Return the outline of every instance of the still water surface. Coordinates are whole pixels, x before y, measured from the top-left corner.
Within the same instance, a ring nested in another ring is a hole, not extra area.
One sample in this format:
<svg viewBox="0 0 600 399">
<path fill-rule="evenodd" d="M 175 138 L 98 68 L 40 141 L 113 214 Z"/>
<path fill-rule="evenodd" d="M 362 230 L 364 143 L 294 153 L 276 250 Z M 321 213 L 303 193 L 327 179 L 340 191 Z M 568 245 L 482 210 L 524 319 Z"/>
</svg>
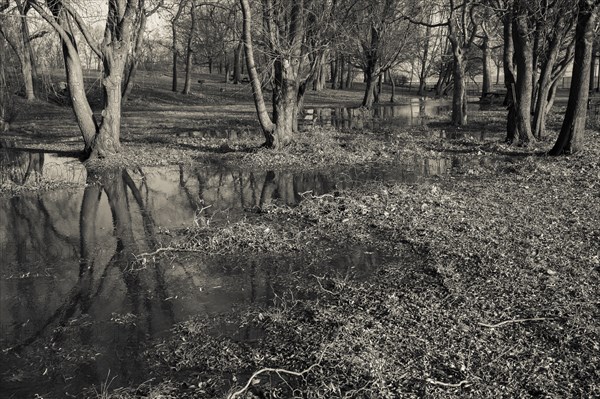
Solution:
<svg viewBox="0 0 600 399">
<path fill-rule="evenodd" d="M 142 268 L 136 261 L 135 254 L 153 251 L 169 241 L 173 230 L 194 225 L 201 219 L 221 224 L 259 215 L 252 211 L 269 203 L 296 205 L 307 191 L 319 195 L 354 186 L 370 180 L 418 182 L 426 177 L 447 174 L 452 166 L 452 159 L 441 157 L 401 159 L 392 167 L 376 166 L 301 173 L 265 171 L 237 171 L 221 168 L 189 170 L 183 167 L 154 167 L 90 173 L 76 160 L 52 154 L 0 150 L 0 184 L 9 180 L 21 184 L 40 178 L 77 184 L 75 188 L 0 198 L 0 324 L 2 328 L 0 340 L 0 392 L 7 397 L 65 397 L 79 393 L 83 387 L 97 386 L 108 377 L 115 377 L 111 387 L 141 383 L 147 371 L 142 349 L 150 339 L 167 336 L 172 325 L 195 315 L 240 311 L 251 304 L 268 304 L 279 294 L 276 279 L 291 273 L 338 274 L 364 279 L 386 258 L 368 248 L 333 245 L 326 264 L 314 264 L 307 256 L 281 260 L 276 257 L 185 256 L 174 259 L 162 258 Z M 247 340 L 253 332 L 234 332 Z M 39 359 L 39 364 L 26 363 L 31 358 Z"/>
</svg>

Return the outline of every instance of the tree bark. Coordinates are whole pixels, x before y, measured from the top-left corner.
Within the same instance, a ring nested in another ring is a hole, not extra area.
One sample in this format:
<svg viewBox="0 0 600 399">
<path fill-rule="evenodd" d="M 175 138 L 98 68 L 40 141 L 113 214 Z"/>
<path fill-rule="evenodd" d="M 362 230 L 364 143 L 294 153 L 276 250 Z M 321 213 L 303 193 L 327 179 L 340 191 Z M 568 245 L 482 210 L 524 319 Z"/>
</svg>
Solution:
<svg viewBox="0 0 600 399">
<path fill-rule="evenodd" d="M 23 44 L 22 53 L 20 57 L 21 59 L 21 66 L 25 89 L 25 98 L 29 101 L 33 101 L 35 98 L 34 83 L 34 77 L 32 57 L 33 52 L 31 47 L 29 29 L 27 19 L 27 11 L 22 1 L 23 0 L 16 0 L 17 7 L 20 15 L 20 23 L 21 27 L 20 31 L 21 35 L 21 40 Z"/>
<path fill-rule="evenodd" d="M 252 39 L 251 26 L 251 9 L 248 0 L 240 0 L 243 17 L 243 39 L 245 51 L 247 70 L 252 88 L 254 101 L 257 112 L 258 118 L 266 140 L 266 145 L 272 144 L 274 140 L 272 138 L 275 129 L 275 125 L 268 114 L 264 100 L 261 84 L 255 64 Z"/>
<path fill-rule="evenodd" d="M 451 120 L 453 126 L 463 126 L 467 124 L 467 107 L 466 84 L 466 53 L 467 48 L 464 48 L 459 41 L 456 22 L 451 18 L 448 28 L 448 36 L 450 41 L 453 58 L 453 82 L 452 115 Z"/>
<path fill-rule="evenodd" d="M 419 88 L 416 95 L 423 96 L 425 91 L 427 74 L 427 62 L 429 54 L 430 34 L 431 28 L 427 25 L 425 33 L 425 41 L 423 49 L 423 55 L 419 77 Z"/>
<path fill-rule="evenodd" d="M 242 39 L 236 48 L 234 52 L 233 78 L 233 84 L 240 84 L 242 80 L 242 66 L 241 66 L 244 48 L 243 47 L 243 42 Z"/>
<path fill-rule="evenodd" d="M 143 35 L 146 27 L 147 17 L 144 11 L 142 11 L 140 17 L 139 24 L 136 30 L 137 36 L 126 66 L 124 77 L 123 91 L 122 98 L 122 102 L 126 102 L 131 93 L 133 88 L 133 84 L 139 65 L 139 57 L 138 55 L 143 45 Z"/>
<path fill-rule="evenodd" d="M 174 92 L 178 92 L 178 66 L 177 66 L 179 51 L 178 53 L 177 44 L 178 38 L 177 23 L 188 0 L 180 0 L 178 6 L 177 12 L 171 21 L 172 41 L 172 86 L 171 90 Z"/>
<path fill-rule="evenodd" d="M 482 46 L 482 71 L 483 75 L 482 86 L 482 97 L 487 93 L 491 92 L 491 77 L 492 73 L 491 68 L 491 52 L 488 35 L 487 34 L 483 37 Z"/>
<path fill-rule="evenodd" d="M 535 140 L 532 133 L 531 122 L 531 110 L 533 87 L 533 53 L 532 44 L 529 35 L 529 27 L 527 23 L 527 15 L 523 13 L 516 15 L 513 19 L 513 39 L 515 54 L 515 60 L 517 68 L 516 93 L 515 116 L 520 145 L 526 145 Z"/>
<path fill-rule="evenodd" d="M 395 101 L 395 83 L 391 70 L 388 70 L 388 77 L 390 81 L 391 85 L 391 92 L 390 99 L 390 103 L 394 103 Z"/>
<path fill-rule="evenodd" d="M 196 0 L 191 0 L 191 9 L 190 13 L 191 17 L 191 23 L 190 30 L 188 33 L 188 37 L 186 49 L 186 68 L 184 90 L 183 88 L 182 94 L 190 94 L 191 90 L 191 78 L 193 66 L 193 56 L 194 52 L 193 45 L 193 41 L 196 31 Z"/>
<path fill-rule="evenodd" d="M 548 154 L 553 155 L 559 155 L 576 153 L 583 148 L 583 141 L 587 112 L 587 105 L 589 94 L 589 85 L 592 51 L 593 51 L 594 29 L 597 20 L 598 0 L 578 0 L 579 7 L 577 19 L 576 32 L 575 57 L 568 103 L 560 133 L 555 144 Z"/>
</svg>

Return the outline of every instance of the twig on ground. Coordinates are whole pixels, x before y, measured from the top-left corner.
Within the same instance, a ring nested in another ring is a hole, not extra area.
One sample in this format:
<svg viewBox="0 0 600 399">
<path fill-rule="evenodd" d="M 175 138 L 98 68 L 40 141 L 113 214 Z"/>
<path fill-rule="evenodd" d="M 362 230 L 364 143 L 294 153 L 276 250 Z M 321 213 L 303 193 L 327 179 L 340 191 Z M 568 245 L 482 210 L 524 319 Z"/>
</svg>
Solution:
<svg viewBox="0 0 600 399">
<path fill-rule="evenodd" d="M 323 277 L 316 276 L 318 275 L 311 274 L 311 276 L 315 278 L 317 281 L 320 287 L 323 291 L 332 295 L 337 295 L 340 293 L 336 293 L 323 287 L 323 286 L 320 280 L 325 279 L 324 275 Z"/>
<path fill-rule="evenodd" d="M 298 372 L 279 368 L 264 368 L 257 371 L 250 377 L 244 387 L 237 391 L 227 396 L 227 399 L 234 399 L 246 392 L 248 388 L 252 385 L 255 378 L 264 373 L 275 372 L 282 380 L 281 374 L 286 374 L 301 377 L 310 372 L 314 368 L 320 366 L 325 350 L 320 354 L 318 361 L 310 366 L 306 369 L 302 371 Z"/>
<path fill-rule="evenodd" d="M 135 255 L 136 258 L 140 258 L 157 255 L 163 252 L 204 252 L 204 250 L 196 249 L 177 248 L 168 246 L 170 247 L 162 247 L 152 252 L 146 253 L 142 253 Z"/>
<path fill-rule="evenodd" d="M 439 381 L 434 380 L 430 378 L 427 378 L 426 381 L 431 384 L 440 386 L 444 387 L 455 388 L 459 388 L 470 384 L 470 382 L 466 380 L 461 381 L 458 383 L 447 383 Z"/>
<path fill-rule="evenodd" d="M 510 324 L 532 321 L 538 321 L 553 320 L 556 318 L 547 318 L 544 317 L 540 318 L 533 318 L 517 319 L 513 319 L 500 322 L 496 324 L 490 324 L 478 322 L 477 324 L 484 327 L 491 328 L 495 328 Z"/>
</svg>

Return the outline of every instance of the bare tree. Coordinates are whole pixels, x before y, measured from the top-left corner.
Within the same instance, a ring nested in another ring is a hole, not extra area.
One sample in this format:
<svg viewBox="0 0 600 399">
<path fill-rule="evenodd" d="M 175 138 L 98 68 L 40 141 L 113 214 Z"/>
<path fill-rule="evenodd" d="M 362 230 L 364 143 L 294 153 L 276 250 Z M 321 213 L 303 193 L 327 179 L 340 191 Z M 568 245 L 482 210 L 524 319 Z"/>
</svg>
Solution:
<svg viewBox="0 0 600 399">
<path fill-rule="evenodd" d="M 330 4 L 326 2 L 316 2 L 312 0 L 282 1 L 262 0 L 260 4 L 262 11 L 264 54 L 267 63 L 265 69 L 268 73 L 273 91 L 273 108 L 272 119 L 267 112 L 262 90 L 261 81 L 255 60 L 252 23 L 252 10 L 248 0 L 240 0 L 243 18 L 243 38 L 246 52 L 246 61 L 259 121 L 266 140 L 264 146 L 271 148 L 281 148 L 292 141 L 294 132 L 297 128 L 297 115 L 302 103 L 304 94 L 308 83 L 316 71 L 318 56 L 326 46 L 327 35 L 322 35 L 323 30 L 329 27 Z"/>
<path fill-rule="evenodd" d="M 67 81 L 72 102 L 72 107 L 85 143 L 84 155 L 88 157 L 108 157 L 120 151 L 120 138 L 122 87 L 125 66 L 134 36 L 135 20 L 143 10 L 144 0 L 129 0 L 109 1 L 103 40 L 98 44 L 91 35 L 89 28 L 72 3 L 59 0 L 46 0 L 45 5 L 37 0 L 30 0 L 29 3 L 53 28 L 59 34 L 63 50 Z M 83 72 L 79 51 L 72 28 L 73 22 L 84 37 L 86 42 L 103 62 L 103 77 L 101 82 L 105 97 L 101 120 L 98 122 L 91 108 L 85 92 Z"/>
<path fill-rule="evenodd" d="M 23 80 L 25 97 L 29 102 L 35 99 L 34 81 L 36 75 L 35 70 L 33 52 L 31 44 L 32 40 L 45 34 L 47 32 L 40 32 L 34 36 L 30 35 L 29 27 L 27 19 L 27 15 L 30 9 L 30 4 L 21 0 L 15 0 L 14 13 L 4 13 L 10 8 L 10 2 L 6 0 L 0 3 L 0 34 L 9 44 L 17 56 L 21 69 L 21 73 Z M 7 19 L 14 16 L 15 20 L 19 22 L 14 36 L 10 30 L 10 24 Z"/>
<path fill-rule="evenodd" d="M 433 27 L 445 26 L 447 30 L 447 36 L 450 43 L 450 49 L 452 56 L 452 71 L 453 89 L 452 112 L 452 124 L 456 126 L 467 125 L 467 94 L 466 90 L 467 66 L 467 60 L 476 39 L 478 30 L 481 24 L 478 13 L 481 3 L 475 0 L 466 0 L 458 3 L 454 0 L 444 0 L 437 4 L 426 3 L 418 3 L 411 13 L 402 17 L 416 24 Z M 424 7 L 437 7 L 439 23 L 428 23 L 422 19 L 414 18 L 413 15 L 422 16 Z"/>
<path fill-rule="evenodd" d="M 399 17 L 406 12 L 407 4 L 404 0 L 376 0 L 378 1 L 350 2 L 344 12 L 347 17 L 345 38 L 349 41 L 350 45 L 355 51 L 351 53 L 352 63 L 364 73 L 366 86 L 361 106 L 370 107 L 376 102 L 379 92 L 377 86 L 378 80 L 386 72 L 402 61 L 401 55 L 406 51 L 409 43 L 415 36 L 415 31 L 409 22 Z"/>
</svg>

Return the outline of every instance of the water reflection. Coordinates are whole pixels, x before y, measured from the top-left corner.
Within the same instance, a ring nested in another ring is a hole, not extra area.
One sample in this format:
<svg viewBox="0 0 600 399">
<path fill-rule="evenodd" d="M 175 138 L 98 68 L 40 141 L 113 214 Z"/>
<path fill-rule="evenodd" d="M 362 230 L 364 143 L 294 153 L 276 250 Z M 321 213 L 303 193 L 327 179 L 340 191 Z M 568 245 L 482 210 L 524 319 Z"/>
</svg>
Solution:
<svg viewBox="0 0 600 399">
<path fill-rule="evenodd" d="M 305 130 L 315 126 L 332 127 L 345 130 L 359 130 L 363 129 L 376 130 L 389 126 L 400 126 L 423 125 L 428 117 L 443 115 L 450 112 L 451 107 L 447 102 L 431 101 L 420 99 L 415 99 L 408 104 L 394 105 L 381 105 L 368 109 L 364 108 L 332 107 L 306 108 L 299 121 L 300 128 Z"/>
<path fill-rule="evenodd" d="M 451 166 L 451 159 L 410 157 L 392 167 L 346 168 L 325 173 L 255 172 L 224 169 L 188 169 L 184 167 L 125 169 L 110 171 L 79 170 L 68 160 L 46 154 L 14 153 L 3 159 L 0 177 L 20 184 L 38 176 L 86 183 L 77 190 L 44 192 L 0 199 L 0 322 L 2 326 L 0 364 L 1 391 L 9 395 L 62 397 L 105 380 L 108 372 L 117 377 L 113 386 L 140 383 L 147 373 L 142 353 L 148 339 L 166 334 L 170 326 L 193 315 L 220 313 L 254 303 L 269 303 L 278 291 L 277 278 L 295 273 L 333 273 L 366 276 L 377 267 L 381 257 L 365 248 L 333 247 L 327 264 L 312 264 L 310 259 L 266 259 L 262 257 L 204 257 L 165 259 L 143 264 L 136 260 L 136 254 L 152 252 L 171 239 L 169 230 L 179 227 L 236 220 L 247 215 L 246 210 L 264 207 L 273 203 L 293 205 L 302 199 L 302 193 L 311 192 L 318 195 L 346 188 L 368 180 L 416 181 L 425 176 L 446 174 Z"/>
</svg>

